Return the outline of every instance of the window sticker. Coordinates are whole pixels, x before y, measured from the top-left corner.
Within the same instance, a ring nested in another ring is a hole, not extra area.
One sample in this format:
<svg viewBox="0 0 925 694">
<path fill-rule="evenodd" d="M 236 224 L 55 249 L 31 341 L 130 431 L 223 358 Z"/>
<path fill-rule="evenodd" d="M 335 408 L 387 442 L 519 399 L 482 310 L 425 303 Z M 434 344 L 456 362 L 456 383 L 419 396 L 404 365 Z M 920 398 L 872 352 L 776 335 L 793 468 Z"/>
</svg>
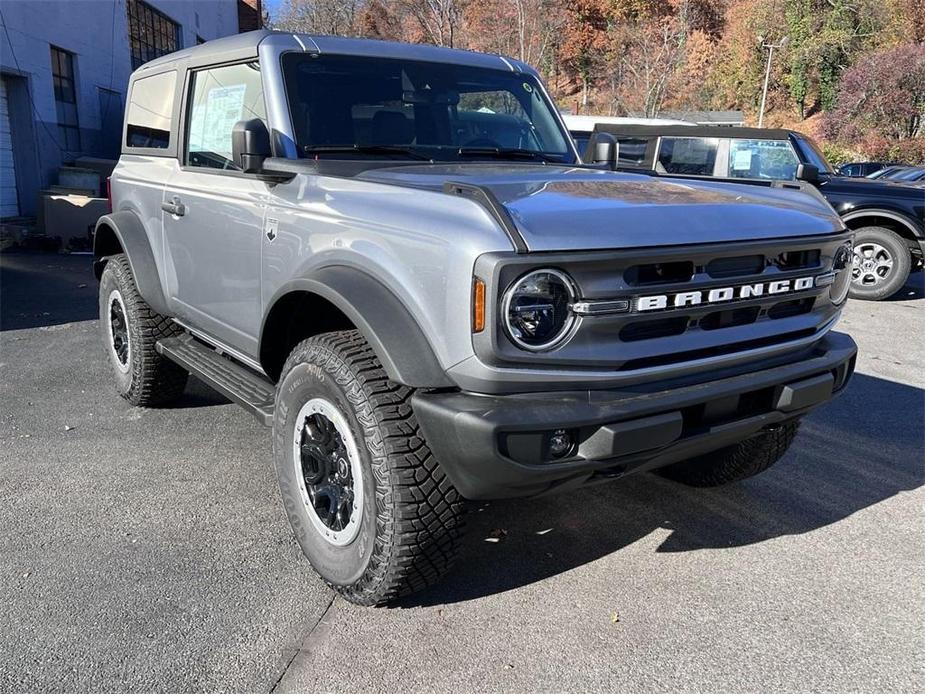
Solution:
<svg viewBox="0 0 925 694">
<path fill-rule="evenodd" d="M 733 170 L 739 171 L 744 170 L 750 170 L 752 158 L 752 151 L 747 149 L 743 150 L 739 150 L 735 151 L 733 161 Z"/>
<path fill-rule="evenodd" d="M 225 153 L 231 153 L 232 132 L 234 124 L 243 118 L 246 85 L 240 84 L 210 89 L 205 104 L 201 103 L 195 105 L 191 117 L 189 151 Z"/>
</svg>

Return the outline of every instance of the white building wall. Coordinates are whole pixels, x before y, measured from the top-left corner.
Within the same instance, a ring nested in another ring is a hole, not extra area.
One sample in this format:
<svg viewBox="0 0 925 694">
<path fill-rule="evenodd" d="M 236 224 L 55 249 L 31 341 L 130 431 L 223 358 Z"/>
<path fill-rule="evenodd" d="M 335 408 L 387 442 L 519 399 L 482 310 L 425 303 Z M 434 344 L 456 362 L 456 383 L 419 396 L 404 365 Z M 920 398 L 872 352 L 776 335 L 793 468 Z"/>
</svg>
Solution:
<svg viewBox="0 0 925 694">
<path fill-rule="evenodd" d="M 26 105 L 34 120 L 32 138 L 17 138 L 14 131 L 14 147 L 33 139 L 40 188 L 55 183 L 54 175 L 61 163 L 80 155 L 97 156 L 113 151 L 121 133 L 103 132 L 104 123 L 99 88 L 117 92 L 124 108 L 128 78 L 132 70 L 128 30 L 127 0 L 1 0 L 0 5 L 5 30 L 0 27 L 0 67 L 5 75 L 26 79 L 32 103 Z M 147 4 L 159 10 L 181 26 L 182 48 L 197 45 L 197 35 L 207 40 L 238 33 L 237 0 L 147 0 Z M 74 54 L 79 126 L 81 130 L 81 152 L 61 152 L 52 77 L 50 48 L 52 44 Z M 118 118 L 105 118 L 113 130 L 121 120 L 121 107 Z M 21 196 L 23 203 L 30 196 Z"/>
</svg>

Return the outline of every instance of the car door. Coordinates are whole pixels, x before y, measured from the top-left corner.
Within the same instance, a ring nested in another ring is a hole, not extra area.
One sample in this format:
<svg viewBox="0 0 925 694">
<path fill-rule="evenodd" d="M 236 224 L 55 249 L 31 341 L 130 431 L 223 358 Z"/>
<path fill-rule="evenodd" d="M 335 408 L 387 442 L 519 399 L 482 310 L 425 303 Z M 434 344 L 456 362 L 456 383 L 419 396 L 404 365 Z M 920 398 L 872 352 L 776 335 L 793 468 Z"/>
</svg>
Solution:
<svg viewBox="0 0 925 694">
<path fill-rule="evenodd" d="M 255 118 L 267 120 L 259 65 L 254 61 L 192 70 L 187 80 L 182 139 L 176 169 L 167 182 L 163 202 L 168 299 L 177 316 L 191 327 L 248 356 L 256 356 L 260 317 L 260 254 L 267 185 L 252 175 L 241 172 L 232 161 L 231 140 L 234 123 Z"/>
</svg>

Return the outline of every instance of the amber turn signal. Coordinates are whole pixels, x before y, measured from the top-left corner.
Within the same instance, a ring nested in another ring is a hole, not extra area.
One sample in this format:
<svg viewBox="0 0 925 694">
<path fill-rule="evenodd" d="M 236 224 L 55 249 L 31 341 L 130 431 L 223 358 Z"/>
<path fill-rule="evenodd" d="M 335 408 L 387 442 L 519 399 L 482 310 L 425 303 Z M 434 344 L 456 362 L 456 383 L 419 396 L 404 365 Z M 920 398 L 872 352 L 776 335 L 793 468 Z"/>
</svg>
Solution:
<svg viewBox="0 0 925 694">
<path fill-rule="evenodd" d="M 477 333 L 482 332 L 485 327 L 485 282 L 478 278 L 474 278 L 473 282 L 472 301 L 472 332 Z"/>
</svg>

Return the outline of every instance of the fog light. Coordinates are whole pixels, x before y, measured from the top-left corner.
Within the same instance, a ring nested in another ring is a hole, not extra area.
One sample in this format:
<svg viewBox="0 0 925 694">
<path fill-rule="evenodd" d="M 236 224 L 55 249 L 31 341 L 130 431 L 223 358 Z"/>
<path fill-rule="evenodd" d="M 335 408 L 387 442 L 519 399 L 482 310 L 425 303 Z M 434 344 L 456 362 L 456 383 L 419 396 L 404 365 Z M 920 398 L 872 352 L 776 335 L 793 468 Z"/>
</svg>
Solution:
<svg viewBox="0 0 925 694">
<path fill-rule="evenodd" d="M 548 441 L 548 449 L 550 456 L 554 459 L 560 459 L 565 457 L 572 451 L 574 444 L 573 436 L 567 431 L 562 428 L 553 432 Z"/>
</svg>

